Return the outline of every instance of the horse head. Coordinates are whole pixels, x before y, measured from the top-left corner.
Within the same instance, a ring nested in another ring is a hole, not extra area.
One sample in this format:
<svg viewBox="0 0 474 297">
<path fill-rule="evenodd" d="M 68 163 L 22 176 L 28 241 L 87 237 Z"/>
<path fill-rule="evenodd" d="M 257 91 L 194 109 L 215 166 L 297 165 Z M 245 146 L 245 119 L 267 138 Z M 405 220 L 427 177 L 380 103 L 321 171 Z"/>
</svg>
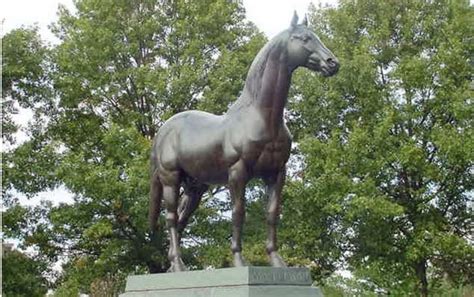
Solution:
<svg viewBox="0 0 474 297">
<path fill-rule="evenodd" d="M 309 29 L 307 25 L 307 20 L 306 16 L 301 24 L 298 24 L 298 17 L 295 10 L 295 13 L 291 23 L 291 27 L 288 29 L 289 33 L 289 38 L 287 44 L 288 57 L 289 65 L 294 69 L 300 66 L 302 66 L 314 71 L 320 72 L 323 76 L 327 77 L 336 74 L 339 68 L 339 62 L 332 52 L 323 44 L 316 34 Z"/>
</svg>

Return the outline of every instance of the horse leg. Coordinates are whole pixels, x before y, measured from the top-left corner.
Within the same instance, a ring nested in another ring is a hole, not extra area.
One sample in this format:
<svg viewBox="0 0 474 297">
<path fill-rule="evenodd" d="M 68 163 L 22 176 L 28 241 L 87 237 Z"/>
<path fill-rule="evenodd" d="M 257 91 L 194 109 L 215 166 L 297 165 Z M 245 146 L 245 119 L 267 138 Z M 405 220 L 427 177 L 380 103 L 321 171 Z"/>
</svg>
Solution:
<svg viewBox="0 0 474 297">
<path fill-rule="evenodd" d="M 200 184 L 196 185 L 185 185 L 185 195 L 180 206 L 178 210 L 178 231 L 180 235 L 187 225 L 190 217 L 198 207 L 200 203 L 203 194 L 208 190 L 209 186 L 204 184 Z"/>
<path fill-rule="evenodd" d="M 267 236 L 266 251 L 269 257 L 269 261 L 272 266 L 277 267 L 285 267 L 287 266 L 277 251 L 278 250 L 277 241 L 277 233 L 276 229 L 278 224 L 280 213 L 281 208 L 281 204 L 282 190 L 285 179 L 285 168 L 284 170 L 279 171 L 276 175 L 266 179 L 265 181 L 267 188 L 268 203 L 267 210 L 267 219 L 268 229 Z"/>
<path fill-rule="evenodd" d="M 229 169 L 229 178 L 228 182 L 233 206 L 232 213 L 232 221 L 233 225 L 231 247 L 234 259 L 234 266 L 236 267 L 247 266 L 242 256 L 242 229 L 245 216 L 245 188 L 248 178 L 247 170 L 244 163 L 241 159 Z"/>
<path fill-rule="evenodd" d="M 177 215 L 178 199 L 178 193 L 180 184 L 179 175 L 178 171 L 173 173 L 169 174 L 166 179 L 163 179 L 163 198 L 166 209 L 166 218 L 167 226 L 169 231 L 170 243 L 169 247 L 168 258 L 171 264 L 170 268 L 167 270 L 170 272 L 184 271 L 187 270 L 181 258 L 181 254 L 179 244 L 180 244 L 179 239 L 177 228 L 178 214 Z"/>
</svg>

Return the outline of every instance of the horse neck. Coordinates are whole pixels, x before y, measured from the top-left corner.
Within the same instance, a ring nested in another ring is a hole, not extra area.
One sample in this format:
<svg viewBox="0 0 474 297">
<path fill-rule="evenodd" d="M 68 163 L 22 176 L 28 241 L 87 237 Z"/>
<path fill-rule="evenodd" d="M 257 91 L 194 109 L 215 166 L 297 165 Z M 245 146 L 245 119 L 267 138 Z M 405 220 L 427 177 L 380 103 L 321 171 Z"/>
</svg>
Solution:
<svg viewBox="0 0 474 297">
<path fill-rule="evenodd" d="M 283 114 L 287 99 L 291 78 L 292 70 L 288 65 L 288 58 L 284 41 L 278 40 L 268 44 L 257 56 L 249 71 L 243 93 L 239 100 L 244 99 L 248 101 L 247 106 L 252 107 L 258 110 L 271 130 L 278 131 L 270 128 L 279 128 L 283 121 Z"/>
</svg>

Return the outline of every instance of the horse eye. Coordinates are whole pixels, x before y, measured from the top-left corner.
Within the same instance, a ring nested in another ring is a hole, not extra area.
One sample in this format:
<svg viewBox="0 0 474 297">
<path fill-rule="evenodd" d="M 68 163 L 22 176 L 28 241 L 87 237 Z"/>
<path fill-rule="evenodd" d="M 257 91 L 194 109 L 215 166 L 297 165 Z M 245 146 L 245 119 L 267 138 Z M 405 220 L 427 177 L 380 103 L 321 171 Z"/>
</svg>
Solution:
<svg viewBox="0 0 474 297">
<path fill-rule="evenodd" d="M 302 35 L 298 36 L 299 39 L 306 43 L 306 42 L 310 40 L 312 38 L 308 35 Z"/>
<path fill-rule="evenodd" d="M 300 40 L 304 42 L 307 42 L 310 38 L 310 36 L 306 35 L 294 35 L 293 37 Z"/>
</svg>

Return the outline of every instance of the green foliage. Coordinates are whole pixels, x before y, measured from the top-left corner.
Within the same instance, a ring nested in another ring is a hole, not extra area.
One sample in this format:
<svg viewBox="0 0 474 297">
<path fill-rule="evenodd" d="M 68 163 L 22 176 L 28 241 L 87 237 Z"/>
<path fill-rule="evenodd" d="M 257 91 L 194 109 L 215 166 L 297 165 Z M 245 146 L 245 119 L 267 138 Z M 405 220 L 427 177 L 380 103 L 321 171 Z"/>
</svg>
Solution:
<svg viewBox="0 0 474 297">
<path fill-rule="evenodd" d="M 80 295 L 80 291 L 77 282 L 73 279 L 69 280 L 61 283 L 61 285 L 54 291 L 54 295 L 52 296 L 59 297 L 63 297 L 76 296 Z"/>
<path fill-rule="evenodd" d="M 4 248 L 2 260 L 2 292 L 5 297 L 26 296 L 36 297 L 43 296 L 47 293 L 47 279 L 42 275 L 46 267 L 46 263 L 40 261 L 29 257 L 22 253 L 16 250 L 5 250 Z"/>
<path fill-rule="evenodd" d="M 49 50 L 40 37 L 38 33 L 38 28 L 32 27 L 30 28 L 21 28 L 13 30 L 8 34 L 2 36 L 2 139 L 7 143 L 15 143 L 13 135 L 18 129 L 17 125 L 13 121 L 11 116 L 18 112 L 18 107 L 27 108 L 39 107 L 40 101 L 42 109 L 50 102 L 51 90 L 48 77 L 49 54 Z"/>
<path fill-rule="evenodd" d="M 432 288 L 433 296 L 440 297 L 461 297 L 472 296 L 474 293 L 474 287 L 471 286 L 473 285 L 460 285 L 456 286 L 451 283 L 447 282 L 442 282 L 438 284 L 437 285 L 437 286 Z"/>
<path fill-rule="evenodd" d="M 412 295 L 417 296 L 417 294 L 411 294 L 409 287 L 404 290 L 389 290 L 391 291 L 381 290 L 368 281 L 363 279 L 347 278 L 337 275 L 333 275 L 326 279 L 324 284 L 321 286 L 324 296 L 336 297 L 355 296 L 364 296 L 364 297 L 385 295 L 402 296 Z M 464 297 L 471 296 L 474 290 L 471 286 L 455 286 L 448 282 L 442 282 L 430 287 L 430 296 L 443 297 Z"/>
<path fill-rule="evenodd" d="M 359 280 L 352 278 L 345 278 L 338 275 L 334 275 L 326 279 L 325 284 L 321 288 L 325 296 L 337 297 L 352 296 L 379 296 L 377 293 L 373 292 L 373 288 L 370 283 Z M 383 293 L 382 291 L 378 293 Z"/>
</svg>

